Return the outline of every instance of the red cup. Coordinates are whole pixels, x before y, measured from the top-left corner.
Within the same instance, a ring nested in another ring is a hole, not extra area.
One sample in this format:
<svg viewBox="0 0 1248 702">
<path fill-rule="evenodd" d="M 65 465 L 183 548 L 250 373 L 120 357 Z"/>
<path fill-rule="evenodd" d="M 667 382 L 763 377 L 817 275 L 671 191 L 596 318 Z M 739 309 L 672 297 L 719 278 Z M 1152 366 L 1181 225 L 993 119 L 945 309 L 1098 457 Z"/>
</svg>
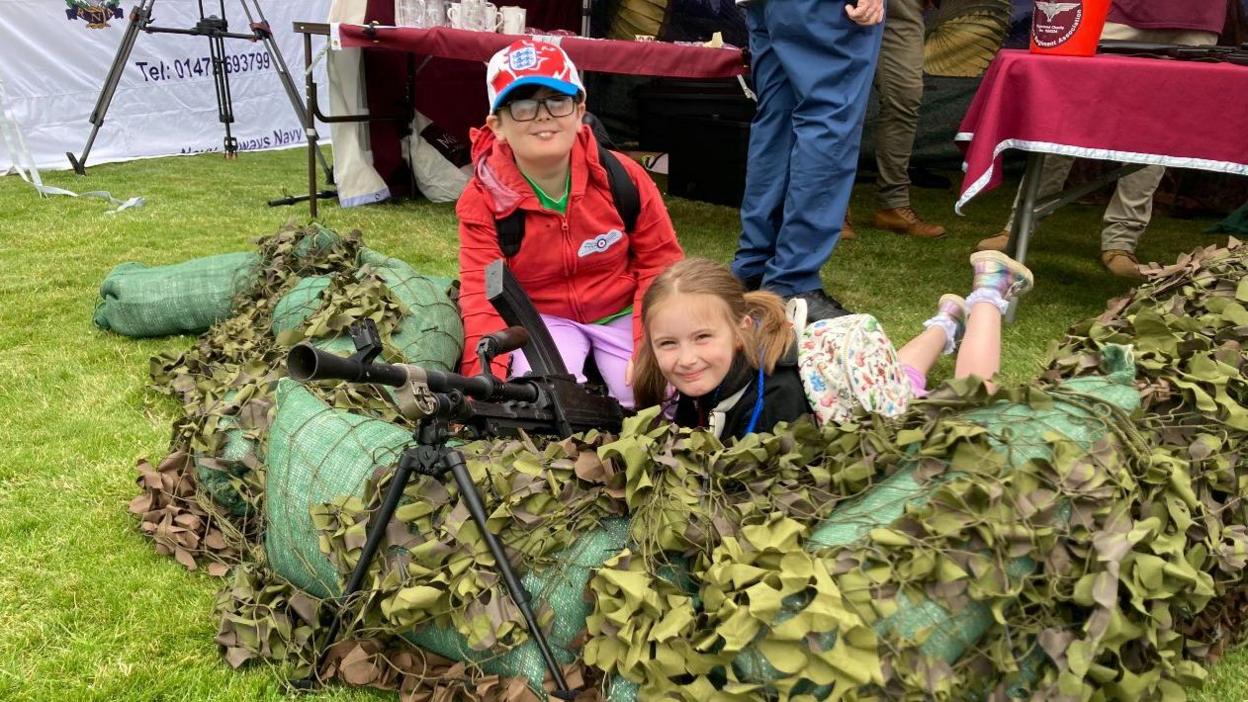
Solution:
<svg viewBox="0 0 1248 702">
<path fill-rule="evenodd" d="M 1034 4 L 1030 46 L 1031 53 L 1079 56 L 1094 56 L 1110 8 L 1111 0 L 1036 0 Z"/>
</svg>

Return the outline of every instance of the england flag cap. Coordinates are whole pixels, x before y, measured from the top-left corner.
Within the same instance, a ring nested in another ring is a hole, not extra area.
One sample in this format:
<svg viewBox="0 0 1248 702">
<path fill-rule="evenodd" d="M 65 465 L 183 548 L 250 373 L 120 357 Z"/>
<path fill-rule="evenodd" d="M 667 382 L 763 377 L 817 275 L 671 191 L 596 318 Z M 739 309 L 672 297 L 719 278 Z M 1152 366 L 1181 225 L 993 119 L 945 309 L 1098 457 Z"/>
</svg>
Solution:
<svg viewBox="0 0 1248 702">
<path fill-rule="evenodd" d="M 554 44 L 526 38 L 518 40 L 498 52 L 490 59 L 487 69 L 487 90 L 492 112 L 496 112 L 513 89 L 526 85 L 541 85 L 561 93 L 574 96 L 584 92 L 584 87 L 576 68 L 563 50 Z"/>
</svg>

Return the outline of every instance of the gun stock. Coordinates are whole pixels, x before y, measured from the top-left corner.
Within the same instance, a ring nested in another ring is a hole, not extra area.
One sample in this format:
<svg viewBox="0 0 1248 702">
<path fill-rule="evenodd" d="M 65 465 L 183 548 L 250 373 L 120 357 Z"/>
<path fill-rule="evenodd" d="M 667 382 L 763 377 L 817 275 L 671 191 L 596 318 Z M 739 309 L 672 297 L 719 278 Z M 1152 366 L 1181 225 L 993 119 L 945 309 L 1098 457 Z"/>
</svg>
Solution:
<svg viewBox="0 0 1248 702">
<path fill-rule="evenodd" d="M 568 371 L 548 330 L 528 296 L 505 264 L 504 259 L 497 259 L 487 266 L 485 273 L 485 289 L 487 298 L 508 325 L 522 327 L 529 332 L 529 340 L 522 348 L 534 374 L 539 375 L 567 375 Z"/>
</svg>

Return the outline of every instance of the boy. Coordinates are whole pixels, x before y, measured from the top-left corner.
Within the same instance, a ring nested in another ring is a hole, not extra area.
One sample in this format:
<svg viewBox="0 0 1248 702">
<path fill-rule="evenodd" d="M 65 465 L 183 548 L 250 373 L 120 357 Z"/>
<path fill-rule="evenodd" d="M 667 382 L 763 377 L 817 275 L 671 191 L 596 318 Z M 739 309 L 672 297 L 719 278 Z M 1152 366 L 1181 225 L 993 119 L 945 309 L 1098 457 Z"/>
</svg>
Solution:
<svg viewBox="0 0 1248 702">
<path fill-rule="evenodd" d="M 480 336 L 506 326 L 484 297 L 484 267 L 502 256 L 544 319 L 569 371 L 583 381 L 583 370 L 590 353 L 611 394 L 629 408 L 633 397 L 625 376 L 641 331 L 638 315 L 642 294 L 656 275 L 684 256 L 659 192 L 642 167 L 626 157 L 599 150 L 589 127 L 582 122 L 585 112 L 585 90 L 574 65 L 558 46 L 526 38 L 515 42 L 493 56 L 487 68 L 487 89 L 491 112 L 483 129 L 472 130 L 474 173 L 458 203 L 460 242 L 461 311 L 465 327 L 465 354 L 460 371 L 469 375 L 480 371 L 474 348 Z M 636 189 L 641 205 L 630 232 L 615 202 L 602 154 L 617 161 Z M 499 221 L 523 211 L 523 236 L 518 249 L 505 254 L 500 242 Z M 522 351 L 511 357 L 510 376 L 519 376 L 530 370 Z M 508 357 L 495 358 L 494 374 L 507 377 Z"/>
</svg>

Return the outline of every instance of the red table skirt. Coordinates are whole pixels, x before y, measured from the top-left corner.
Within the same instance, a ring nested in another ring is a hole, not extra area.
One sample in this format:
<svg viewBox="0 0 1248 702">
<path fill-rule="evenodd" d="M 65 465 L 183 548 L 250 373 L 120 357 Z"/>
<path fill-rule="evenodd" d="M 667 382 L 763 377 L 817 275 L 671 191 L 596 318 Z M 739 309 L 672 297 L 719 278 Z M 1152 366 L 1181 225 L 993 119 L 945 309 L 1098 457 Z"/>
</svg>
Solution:
<svg viewBox="0 0 1248 702">
<path fill-rule="evenodd" d="M 416 109 L 453 135 L 466 140 L 470 127 L 481 125 L 487 113 L 484 65 L 493 54 L 519 36 L 444 28 L 422 29 L 331 23 L 331 46 L 363 49 L 369 109 L 372 115 L 395 114 L 405 97 L 407 87 L 415 77 L 413 99 Z M 735 77 L 745 73 L 742 50 L 660 42 L 640 42 L 537 35 L 541 38 L 559 42 L 580 70 L 698 79 Z M 411 176 L 398 148 L 405 126 L 393 121 L 376 121 L 369 125 L 374 166 L 397 196 L 407 194 Z"/>
<path fill-rule="evenodd" d="M 558 43 L 581 71 L 587 71 L 682 78 L 729 78 L 745 73 L 742 51 L 737 48 L 709 48 L 704 46 L 653 41 L 646 42 L 594 39 L 572 36 L 534 36 L 539 39 Z M 339 24 L 337 28 L 342 47 L 396 50 L 443 58 L 485 62 L 496 52 L 522 36 L 445 28 L 422 29 Z"/>
<path fill-rule="evenodd" d="M 1000 156 L 1008 148 L 1126 162 L 1182 167 L 1248 175 L 1248 67 L 1229 64 L 1118 56 L 1066 57 L 1007 50 L 1000 52 L 988 70 L 955 138 L 965 153 L 964 178 L 957 209 L 979 193 L 1001 184 Z"/>
</svg>

